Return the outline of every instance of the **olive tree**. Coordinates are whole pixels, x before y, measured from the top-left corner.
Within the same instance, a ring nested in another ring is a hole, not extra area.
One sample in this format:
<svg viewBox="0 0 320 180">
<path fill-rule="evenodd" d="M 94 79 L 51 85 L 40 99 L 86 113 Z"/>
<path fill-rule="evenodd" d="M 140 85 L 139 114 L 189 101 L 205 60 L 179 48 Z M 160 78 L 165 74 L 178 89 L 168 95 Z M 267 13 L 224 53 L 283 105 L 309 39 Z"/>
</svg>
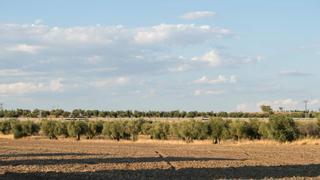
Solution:
<svg viewBox="0 0 320 180">
<path fill-rule="evenodd" d="M 69 123 L 67 128 L 68 130 L 68 134 L 73 137 L 76 137 L 77 140 L 80 140 L 80 136 L 86 134 L 88 130 L 88 126 L 86 122 L 84 121 L 72 121 L 70 122 Z"/>
</svg>

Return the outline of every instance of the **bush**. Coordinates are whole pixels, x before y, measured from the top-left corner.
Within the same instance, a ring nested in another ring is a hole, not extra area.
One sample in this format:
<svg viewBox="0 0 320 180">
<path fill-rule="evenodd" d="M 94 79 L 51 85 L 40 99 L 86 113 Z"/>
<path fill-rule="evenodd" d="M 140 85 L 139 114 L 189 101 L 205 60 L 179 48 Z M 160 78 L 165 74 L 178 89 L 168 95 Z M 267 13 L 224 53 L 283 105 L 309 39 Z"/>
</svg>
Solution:
<svg viewBox="0 0 320 180">
<path fill-rule="evenodd" d="M 143 123 L 141 127 L 141 134 L 146 135 L 150 135 L 151 133 L 152 126 L 153 126 L 151 121 L 147 121 Z"/>
<path fill-rule="evenodd" d="M 318 127 L 316 122 L 299 122 L 298 124 L 297 122 L 297 127 L 299 131 L 299 135 L 303 137 L 319 137 L 320 133 L 320 129 Z"/>
<path fill-rule="evenodd" d="M 250 119 L 249 122 L 245 121 L 239 121 L 241 120 L 233 121 L 230 125 L 230 135 L 236 140 L 243 139 L 245 139 L 243 138 L 252 140 L 255 139 L 260 139 L 262 135 L 261 134 L 259 131 L 260 127 L 260 123 L 258 120 L 254 119 Z"/>
<path fill-rule="evenodd" d="M 21 121 L 23 122 L 18 121 L 16 122 L 14 122 L 12 127 L 12 131 L 15 139 L 20 138 L 27 136 L 30 136 L 38 133 L 40 129 L 39 125 L 31 121 Z"/>
<path fill-rule="evenodd" d="M 195 139 L 206 139 L 208 135 L 208 127 L 207 123 L 202 122 L 193 120 L 189 120 L 191 121 L 184 121 L 178 124 L 177 126 L 178 136 L 187 142 L 191 142 Z"/>
<path fill-rule="evenodd" d="M 121 139 L 126 139 L 130 138 L 130 134 L 127 129 L 127 132 L 126 130 L 126 126 L 127 122 L 123 121 L 108 121 L 110 122 L 105 122 L 103 128 L 103 134 L 108 136 L 109 138 L 114 139 L 118 141 Z"/>
<path fill-rule="evenodd" d="M 272 135 L 270 131 L 270 124 L 265 122 L 260 122 L 259 129 L 258 131 L 261 136 L 261 138 L 266 139 L 272 139 Z"/>
<path fill-rule="evenodd" d="M 225 121 L 221 118 L 214 118 L 209 121 L 209 131 L 208 133 L 212 139 L 214 144 L 220 143 L 220 142 L 222 138 L 227 136 L 228 132 L 228 125 L 226 121 Z"/>
<path fill-rule="evenodd" d="M 152 140 L 153 139 L 166 140 L 168 137 L 170 129 L 170 125 L 168 123 L 160 122 L 154 122 L 153 121 L 152 126 L 150 130 L 150 135 Z"/>
<path fill-rule="evenodd" d="M 245 127 L 244 131 L 245 137 L 251 139 L 249 140 L 257 139 L 261 139 L 261 135 L 262 136 L 259 132 L 260 123 L 259 120 L 255 119 L 251 119 L 250 118 L 249 123 L 245 123 L 246 126 Z"/>
<path fill-rule="evenodd" d="M 140 120 L 136 120 L 128 121 L 126 125 L 127 125 L 126 128 L 126 132 L 131 136 L 133 141 L 136 141 L 138 138 L 138 136 L 142 129 L 142 127 L 145 122 L 143 119 L 138 119 Z"/>
<path fill-rule="evenodd" d="M 57 121 L 49 120 L 50 121 L 45 121 L 41 122 L 41 129 L 44 134 L 51 139 L 57 139 L 58 133 L 58 129 L 59 129 Z"/>
<path fill-rule="evenodd" d="M 3 120 L 5 121 L 0 121 L 0 131 L 1 133 L 6 135 L 11 133 L 12 127 L 12 123 L 15 121 L 13 120 Z"/>
<path fill-rule="evenodd" d="M 101 134 L 103 129 L 103 123 L 102 121 L 98 121 L 94 122 L 95 121 L 90 121 L 88 124 L 88 128 L 87 137 L 90 139 L 94 138 L 96 136 Z"/>
<path fill-rule="evenodd" d="M 68 133 L 68 134 L 73 137 L 76 137 L 77 140 L 80 140 L 80 136 L 83 135 L 85 135 L 88 131 L 88 126 L 86 122 L 84 121 L 73 121 L 69 122 L 69 123 L 67 127 Z"/>
<path fill-rule="evenodd" d="M 293 119 L 290 117 L 282 115 L 274 115 L 270 117 L 269 122 L 270 133 L 271 133 L 273 139 L 277 140 L 281 142 L 289 141 L 290 142 L 298 138 L 299 133 L 295 123 Z"/>
<path fill-rule="evenodd" d="M 62 121 L 58 121 L 56 122 L 57 128 L 57 135 L 60 136 L 68 137 L 69 136 L 68 131 L 68 122 Z"/>
</svg>

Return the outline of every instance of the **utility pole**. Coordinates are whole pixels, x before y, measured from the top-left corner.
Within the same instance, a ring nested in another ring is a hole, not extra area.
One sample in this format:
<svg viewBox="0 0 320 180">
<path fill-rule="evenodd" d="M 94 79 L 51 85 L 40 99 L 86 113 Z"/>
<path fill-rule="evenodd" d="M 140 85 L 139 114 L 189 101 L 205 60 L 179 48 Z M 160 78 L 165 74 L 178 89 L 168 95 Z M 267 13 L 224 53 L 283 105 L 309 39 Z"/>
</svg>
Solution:
<svg viewBox="0 0 320 180">
<path fill-rule="evenodd" d="M 305 108 L 305 118 L 308 118 L 309 117 L 308 110 L 308 100 L 304 100 Z"/>
</svg>

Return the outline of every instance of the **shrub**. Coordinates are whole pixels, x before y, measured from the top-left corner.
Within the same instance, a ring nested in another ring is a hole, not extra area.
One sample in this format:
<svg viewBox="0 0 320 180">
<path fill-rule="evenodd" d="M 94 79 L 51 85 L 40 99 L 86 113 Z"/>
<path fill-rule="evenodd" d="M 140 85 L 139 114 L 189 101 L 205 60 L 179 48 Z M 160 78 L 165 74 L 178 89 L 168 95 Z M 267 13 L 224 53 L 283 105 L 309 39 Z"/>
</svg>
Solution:
<svg viewBox="0 0 320 180">
<path fill-rule="evenodd" d="M 290 117 L 282 115 L 272 115 L 269 120 L 269 124 L 270 132 L 273 138 L 274 139 L 283 142 L 288 141 L 290 142 L 298 138 L 299 133 L 295 123 L 294 120 Z"/>
<path fill-rule="evenodd" d="M 320 129 L 318 127 L 316 122 L 299 122 L 301 123 L 297 123 L 297 127 L 299 131 L 299 135 L 303 137 L 318 137 L 320 134 Z"/>
<path fill-rule="evenodd" d="M 56 122 L 57 128 L 57 135 L 60 136 L 68 137 L 69 136 L 68 131 L 68 122 L 62 121 L 58 121 Z"/>
<path fill-rule="evenodd" d="M 109 138 L 114 139 L 118 141 L 121 139 L 126 139 L 130 138 L 130 134 L 126 130 L 126 122 L 124 121 L 111 121 L 109 122 L 105 122 L 103 128 L 103 134 L 109 136 Z"/>
<path fill-rule="evenodd" d="M 146 135 L 150 135 L 152 127 L 153 126 L 151 121 L 147 121 L 143 123 L 141 127 L 141 134 Z"/>
<path fill-rule="evenodd" d="M 261 139 L 261 135 L 262 136 L 259 132 L 260 122 L 256 119 L 251 119 L 250 118 L 249 123 L 245 123 L 246 127 L 245 125 L 244 131 L 245 137 L 251 139 L 249 140 L 257 139 Z"/>
<path fill-rule="evenodd" d="M 88 130 L 88 126 L 86 122 L 84 121 L 72 121 L 70 122 L 69 123 L 67 127 L 68 133 L 68 134 L 73 137 L 76 137 L 77 140 L 80 140 L 80 136 L 86 134 Z"/>
<path fill-rule="evenodd" d="M 0 121 L 0 131 L 1 133 L 7 135 L 5 134 L 10 134 L 12 129 L 12 125 L 13 121 L 11 120 L 3 120 L 5 121 Z"/>
<path fill-rule="evenodd" d="M 258 131 L 261 136 L 261 138 L 266 139 L 272 139 L 272 135 L 270 131 L 270 127 L 269 123 L 264 122 L 260 122 L 259 126 L 259 130 Z"/>
<path fill-rule="evenodd" d="M 234 140 L 238 140 L 244 137 L 244 133 L 243 132 L 245 125 L 246 122 L 245 121 L 235 120 L 237 121 L 233 121 L 229 124 L 230 126 L 230 130 L 229 128 L 230 134 L 230 135 Z"/>
<path fill-rule="evenodd" d="M 58 127 L 59 129 L 57 121 L 49 120 L 50 121 L 45 121 L 41 122 L 41 129 L 44 134 L 51 139 L 57 139 L 58 133 Z"/>
<path fill-rule="evenodd" d="M 17 121 L 12 124 L 12 131 L 15 139 L 27 136 L 30 136 L 38 133 L 40 128 L 39 125 L 31 121 L 21 121 L 23 122 Z"/>
<path fill-rule="evenodd" d="M 195 124 L 195 121 L 193 120 L 189 121 L 184 121 L 180 123 L 179 122 L 178 129 L 179 137 L 181 137 L 184 141 L 188 142 L 192 142 L 196 137 L 196 133 L 194 128 Z"/>
<path fill-rule="evenodd" d="M 212 139 L 214 144 L 220 143 L 221 139 L 221 138 L 226 137 L 226 135 L 228 132 L 227 127 L 228 129 L 228 124 L 221 118 L 214 118 L 209 121 L 209 133 L 208 133 Z"/>
<path fill-rule="evenodd" d="M 101 134 L 103 129 L 103 123 L 102 121 L 98 121 L 94 122 L 95 121 L 90 121 L 88 124 L 88 128 L 87 137 L 90 139 L 94 138 L 96 136 Z"/>
<path fill-rule="evenodd" d="M 167 139 L 169 134 L 170 126 L 168 123 L 160 122 L 155 122 L 153 123 L 152 124 L 152 128 L 151 126 L 150 133 L 151 139 L 158 139 L 163 140 Z"/>
<path fill-rule="evenodd" d="M 23 130 L 22 125 L 19 123 L 14 123 L 12 127 L 12 129 L 13 135 L 15 139 L 22 138 L 22 137 L 26 136 L 26 135 Z"/>
<path fill-rule="evenodd" d="M 145 122 L 143 119 L 138 119 L 140 120 L 135 120 L 127 122 L 126 131 L 131 136 L 133 141 L 136 141 L 138 138 L 138 136 L 141 131 L 142 127 Z"/>
</svg>

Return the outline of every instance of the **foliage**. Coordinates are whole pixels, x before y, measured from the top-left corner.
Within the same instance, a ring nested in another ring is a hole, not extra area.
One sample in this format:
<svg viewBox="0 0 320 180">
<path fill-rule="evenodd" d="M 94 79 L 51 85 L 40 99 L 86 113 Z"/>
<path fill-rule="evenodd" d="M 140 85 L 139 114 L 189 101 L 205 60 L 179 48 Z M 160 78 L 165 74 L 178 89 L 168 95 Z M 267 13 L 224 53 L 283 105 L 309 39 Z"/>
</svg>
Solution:
<svg viewBox="0 0 320 180">
<path fill-rule="evenodd" d="M 44 134 L 51 139 L 57 139 L 59 129 L 57 121 L 49 120 L 50 121 L 45 121 L 41 122 L 41 129 Z"/>
<path fill-rule="evenodd" d="M 40 126 L 38 124 L 31 121 L 17 121 L 12 124 L 12 131 L 15 139 L 27 136 L 30 136 L 38 133 L 40 129 Z"/>
<path fill-rule="evenodd" d="M 306 138 L 307 137 L 319 137 L 320 135 L 320 128 L 318 127 L 316 122 L 299 122 L 298 124 L 297 122 L 297 127 L 299 131 L 299 135 L 302 137 Z"/>
<path fill-rule="evenodd" d="M 154 122 L 153 124 L 152 122 L 152 127 L 150 129 L 150 133 L 151 139 L 156 139 L 163 140 L 168 139 L 168 137 L 170 130 L 170 125 L 168 123 L 160 122 Z"/>
<path fill-rule="evenodd" d="M 67 127 L 68 134 L 73 137 L 76 137 L 77 140 L 80 140 L 80 136 L 86 134 L 88 130 L 88 126 L 86 122 L 84 121 L 73 121 L 69 122 L 69 123 Z"/>
<path fill-rule="evenodd" d="M 126 139 L 130 138 L 130 133 L 129 135 L 128 129 L 126 132 L 126 126 L 127 122 L 126 121 L 122 121 L 118 120 L 120 121 L 113 121 L 105 122 L 103 128 L 103 134 L 108 136 L 109 138 L 114 139 L 118 141 L 121 139 Z"/>
<path fill-rule="evenodd" d="M 288 141 L 290 142 L 298 138 L 299 133 L 295 123 L 293 119 L 287 116 L 283 115 L 274 115 L 270 117 L 269 122 L 270 133 L 271 133 L 273 139 L 283 142 Z"/>
<path fill-rule="evenodd" d="M 0 121 L 0 131 L 1 133 L 7 135 L 5 134 L 10 134 L 12 130 L 12 124 L 17 120 L 2 120 L 4 121 Z"/>
<path fill-rule="evenodd" d="M 90 121 L 89 123 L 88 121 L 88 126 L 87 137 L 90 139 L 94 138 L 96 136 L 101 134 L 103 129 L 103 122 L 101 121 Z"/>
<path fill-rule="evenodd" d="M 209 135 L 212 139 L 214 144 L 220 143 L 220 142 L 222 138 L 227 136 L 228 132 L 228 125 L 226 121 L 225 121 L 221 118 L 214 118 L 209 121 Z"/>
</svg>

